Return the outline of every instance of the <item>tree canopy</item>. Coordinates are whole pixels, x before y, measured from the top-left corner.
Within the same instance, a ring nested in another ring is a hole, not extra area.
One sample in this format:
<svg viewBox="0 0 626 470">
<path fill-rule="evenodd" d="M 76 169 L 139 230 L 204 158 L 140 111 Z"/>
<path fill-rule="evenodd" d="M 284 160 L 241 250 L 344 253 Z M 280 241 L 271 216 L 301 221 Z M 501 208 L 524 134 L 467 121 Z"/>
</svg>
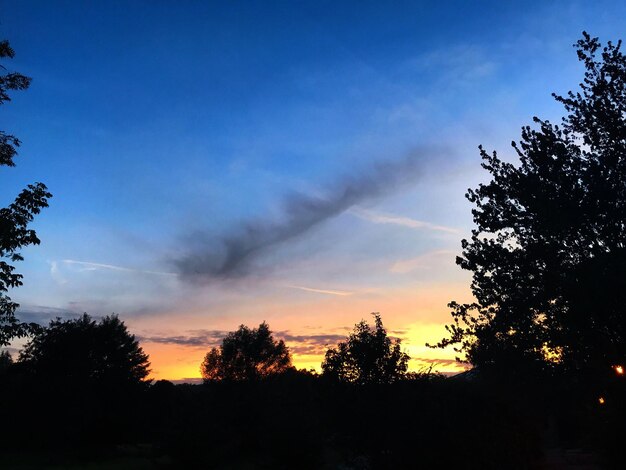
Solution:
<svg viewBox="0 0 626 470">
<path fill-rule="evenodd" d="M 237 331 L 229 333 L 223 340 L 220 348 L 212 348 L 206 355 L 201 365 L 201 374 L 206 381 L 221 380 L 241 381 L 262 379 L 272 375 L 284 372 L 292 368 L 291 357 L 288 349 L 283 340 L 275 341 L 267 323 L 263 322 L 256 329 L 251 329 L 242 324 Z"/>
<path fill-rule="evenodd" d="M 70 383 L 102 386 L 117 387 L 142 384 L 149 373 L 149 359 L 140 346 L 134 336 L 129 333 L 124 323 L 115 315 L 103 317 L 100 321 L 93 320 L 89 315 L 85 314 L 76 319 L 66 320 L 57 319 L 50 322 L 49 326 L 38 331 L 26 345 L 20 354 L 19 363 L 36 377 L 57 381 L 70 385 Z"/>
<path fill-rule="evenodd" d="M 378 313 L 373 313 L 375 321 L 373 328 L 364 320 L 355 325 L 354 329 L 345 342 L 340 342 L 336 348 L 331 348 L 326 352 L 322 367 L 323 375 L 339 381 L 360 384 L 372 383 L 381 384 L 395 382 L 403 378 L 407 371 L 409 356 L 401 350 L 401 343 L 399 339 L 393 340 L 387 336 L 381 317 Z"/>
<path fill-rule="evenodd" d="M 469 190 L 466 197 L 475 206 L 472 213 L 476 225 L 469 240 L 462 240 L 463 252 L 456 263 L 473 273 L 471 288 L 476 300 L 470 304 L 450 303 L 454 324 L 447 326 L 450 333 L 438 346 L 454 344 L 470 363 L 484 367 L 497 366 L 517 370 L 521 367 L 549 369 L 557 366 L 576 370 L 603 367 L 622 362 L 626 357 L 626 60 L 620 42 L 602 47 L 598 39 L 585 34 L 574 46 L 586 72 L 579 90 L 563 96 L 552 94 L 567 112 L 560 125 L 534 117 L 535 128 L 523 127 L 520 142 L 511 143 L 520 161 L 515 165 L 480 147 L 483 168 L 491 174 L 491 181 Z"/>
<path fill-rule="evenodd" d="M 13 202 L 7 207 L 0 209 L 0 346 L 7 346 L 12 338 L 26 335 L 35 326 L 19 322 L 15 315 L 15 311 L 19 305 L 11 300 L 6 294 L 8 289 L 22 285 L 22 275 L 15 272 L 15 267 L 10 263 L 23 260 L 19 250 L 26 246 L 40 243 L 35 231 L 28 228 L 29 224 L 42 208 L 48 207 L 48 199 L 52 196 L 48 191 L 45 185 L 41 183 L 35 183 L 22 190 Z M 27 89 L 31 82 L 30 78 L 15 72 L 7 72 L 4 66 L 0 65 L 1 69 L 6 72 L 0 76 L 0 106 L 11 99 L 8 92 Z M 0 130 L 0 165 L 9 166 L 15 166 L 14 162 L 20 142 L 17 137 Z M 6 40 L 0 42 L 0 59 L 13 58 L 15 53 Z"/>
</svg>

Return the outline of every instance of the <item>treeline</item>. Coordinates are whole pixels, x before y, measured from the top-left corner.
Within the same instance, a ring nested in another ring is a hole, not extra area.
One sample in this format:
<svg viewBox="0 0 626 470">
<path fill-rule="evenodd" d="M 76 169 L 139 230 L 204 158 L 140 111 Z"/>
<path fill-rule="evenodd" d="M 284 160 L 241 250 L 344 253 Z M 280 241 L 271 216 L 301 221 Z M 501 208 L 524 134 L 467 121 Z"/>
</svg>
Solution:
<svg viewBox="0 0 626 470">
<path fill-rule="evenodd" d="M 357 469 L 400 468 L 533 468 L 546 462 L 552 449 L 574 448 L 593 453 L 593 458 L 608 464 L 619 462 L 625 413 L 621 404 L 625 386 L 618 373 L 604 384 L 582 382 L 578 376 L 503 377 L 474 370 L 451 378 L 431 373 L 408 373 L 408 356 L 401 351 L 399 342 L 388 337 L 380 316 L 376 315 L 373 326 L 362 320 L 343 342 L 328 350 L 320 374 L 293 368 L 289 351 L 282 341 L 275 340 L 267 323 L 253 329 L 243 326 L 226 336 L 219 347 L 209 350 L 201 366 L 205 380 L 201 386 L 148 380 L 149 359 L 118 317 L 106 317 L 97 321 L 85 315 L 77 319 L 52 322 L 33 336 L 14 363 L 3 353 L 0 369 L 0 419 L 3 424 L 0 448 L 5 461 L 1 468 L 50 468 L 55 465 L 76 465 L 76 469 L 95 461 L 107 468 L 345 468 Z"/>
<path fill-rule="evenodd" d="M 181 468 L 340 468 L 409 468 L 416 466 L 460 465 L 481 468 L 519 467 L 520 462 L 531 462 L 540 454 L 538 435 L 529 416 L 515 415 L 504 399 L 469 381 L 447 379 L 435 374 L 407 374 L 407 356 L 399 351 L 400 343 L 389 339 L 378 315 L 373 326 L 361 321 L 345 341 L 328 351 L 322 375 L 294 369 L 286 345 L 274 339 L 266 323 L 252 329 L 243 326 L 225 337 L 220 347 L 210 351 L 202 365 L 206 383 L 202 385 L 176 385 L 163 379 L 153 384 L 145 380 L 149 364 L 145 354 L 117 317 L 106 317 L 98 322 L 86 315 L 76 320 L 54 321 L 31 339 L 15 363 L 3 362 L 1 381 L 2 411 L 1 422 L 10 423 L 0 443 L 5 452 L 40 455 L 50 463 L 72 461 L 80 462 L 136 453 L 145 466 Z M 475 433 L 457 433 L 459 422 L 472 423 Z"/>
</svg>

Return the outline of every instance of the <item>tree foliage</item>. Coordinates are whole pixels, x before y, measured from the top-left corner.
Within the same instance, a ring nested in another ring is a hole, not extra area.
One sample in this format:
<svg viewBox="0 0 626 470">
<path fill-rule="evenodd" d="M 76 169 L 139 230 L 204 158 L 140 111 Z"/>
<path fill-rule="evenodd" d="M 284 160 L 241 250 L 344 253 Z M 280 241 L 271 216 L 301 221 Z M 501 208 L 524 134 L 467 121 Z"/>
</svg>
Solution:
<svg viewBox="0 0 626 470">
<path fill-rule="evenodd" d="M 65 320 L 57 319 L 50 322 L 49 326 L 38 331 L 26 345 L 20 354 L 19 363 L 27 369 L 33 376 L 62 383 L 68 386 L 72 384 L 85 385 L 95 385 L 101 387 L 116 388 L 141 384 L 149 374 L 149 359 L 140 346 L 134 336 L 129 333 L 124 323 L 115 315 L 103 317 L 98 323 L 88 315 L 84 314 L 79 319 Z"/>
<path fill-rule="evenodd" d="M 8 350 L 4 350 L 0 351 L 0 376 L 6 372 L 13 364 L 13 360 L 11 355 Z"/>
<path fill-rule="evenodd" d="M 519 158 L 519 164 L 510 163 L 480 147 L 483 168 L 491 174 L 491 182 L 469 190 L 466 197 L 475 207 L 472 212 L 476 226 L 470 240 L 462 240 L 463 253 L 456 263 L 473 273 L 471 288 L 477 302 L 470 304 L 450 303 L 454 324 L 447 326 L 451 336 L 438 345 L 454 344 L 470 363 L 481 366 L 499 366 L 517 370 L 521 367 L 591 369 L 621 362 L 626 358 L 626 60 L 620 42 L 602 47 L 598 40 L 583 32 L 583 38 L 576 43 L 578 57 L 586 69 L 579 91 L 553 96 L 568 112 L 559 125 L 534 117 L 536 128 L 523 127 L 520 141 L 512 144 Z"/>
<path fill-rule="evenodd" d="M 395 382 L 403 378 L 406 373 L 410 357 L 401 350 L 401 343 L 399 339 L 393 340 L 388 337 L 379 314 L 374 312 L 375 323 L 373 328 L 363 320 L 355 325 L 354 329 L 345 342 L 340 342 L 336 348 L 332 348 L 327 351 L 322 366 L 323 375 L 344 382 L 363 384 L 370 383 L 381 384 Z"/>
<path fill-rule="evenodd" d="M 40 243 L 35 231 L 28 228 L 29 224 L 42 209 L 48 206 L 48 199 L 52 196 L 47 190 L 46 186 L 41 183 L 35 183 L 22 190 L 15 200 L 7 207 L 0 209 L 0 346 L 7 345 L 12 338 L 26 335 L 34 326 L 19 322 L 15 316 L 15 311 L 19 305 L 11 300 L 5 293 L 11 288 L 22 285 L 22 275 L 15 272 L 15 268 L 11 263 L 22 260 L 19 250 L 26 246 Z M 14 72 L 6 72 L 0 76 L 0 105 L 10 100 L 9 91 L 28 89 L 31 79 L 21 74 Z M 14 161 L 20 141 L 13 135 L 0 130 L 0 165 L 11 166 L 15 165 Z M 7 41 L 0 41 L 0 59 L 13 58 L 15 53 Z M 6 71 L 5 66 L 1 65 L 2 70 Z"/>
<path fill-rule="evenodd" d="M 237 331 L 229 333 L 223 340 L 219 348 L 212 348 L 206 355 L 201 365 L 202 377 L 207 381 L 220 380 L 245 381 L 262 379 L 274 374 L 282 373 L 292 368 L 290 353 L 283 340 L 275 341 L 267 323 L 263 322 L 256 329 L 251 329 L 242 324 Z"/>
</svg>

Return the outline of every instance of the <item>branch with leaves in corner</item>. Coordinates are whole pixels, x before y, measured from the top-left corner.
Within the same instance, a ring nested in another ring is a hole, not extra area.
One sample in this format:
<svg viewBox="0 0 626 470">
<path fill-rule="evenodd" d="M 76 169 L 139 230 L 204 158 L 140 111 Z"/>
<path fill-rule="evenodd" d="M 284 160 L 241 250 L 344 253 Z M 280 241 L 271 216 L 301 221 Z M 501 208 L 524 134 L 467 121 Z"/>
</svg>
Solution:
<svg viewBox="0 0 626 470">
<path fill-rule="evenodd" d="M 19 306 L 6 293 L 9 289 L 22 285 L 22 275 L 15 272 L 15 268 L 11 263 L 23 260 L 19 250 L 24 247 L 41 243 L 35 231 L 29 228 L 29 224 L 42 209 L 48 206 L 48 199 L 52 196 L 43 183 L 36 183 L 26 186 L 10 205 L 0 210 L 0 346 L 6 346 L 14 337 L 23 337 L 37 327 L 33 324 L 21 323 L 15 316 L 16 310 Z M 8 91 L 24 90 L 29 87 L 31 79 L 19 73 L 8 71 L 4 65 L 0 65 L 4 73 L 0 77 L 0 105 L 11 100 Z M 0 165 L 12 167 L 20 144 L 19 138 L 0 130 Z M 14 52 L 6 40 L 0 42 L 0 59 L 14 58 Z"/>
</svg>

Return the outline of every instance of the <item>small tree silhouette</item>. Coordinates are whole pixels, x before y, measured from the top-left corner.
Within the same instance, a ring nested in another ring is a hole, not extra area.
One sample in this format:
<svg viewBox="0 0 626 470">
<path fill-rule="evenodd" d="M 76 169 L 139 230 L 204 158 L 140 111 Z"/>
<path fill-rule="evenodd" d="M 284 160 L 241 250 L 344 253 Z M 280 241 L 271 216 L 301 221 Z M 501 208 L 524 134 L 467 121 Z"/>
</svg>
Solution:
<svg viewBox="0 0 626 470">
<path fill-rule="evenodd" d="M 290 353 L 283 340 L 275 341 L 267 323 L 263 322 L 255 329 L 251 329 L 242 324 L 237 331 L 229 333 L 223 340 L 219 348 L 212 348 L 206 355 L 201 365 L 201 373 L 205 381 L 222 380 L 240 381 L 261 379 L 276 374 L 284 372 L 292 367 Z"/>
<path fill-rule="evenodd" d="M 393 340 L 389 338 L 378 313 L 373 313 L 375 324 L 372 329 L 364 320 L 355 325 L 353 332 L 349 335 L 346 342 L 340 342 L 336 348 L 332 348 L 327 351 L 322 365 L 323 375 L 340 381 L 359 384 L 374 383 L 382 384 L 395 382 L 403 378 L 406 374 L 410 357 L 405 353 L 401 351 L 400 339 Z"/>
</svg>

